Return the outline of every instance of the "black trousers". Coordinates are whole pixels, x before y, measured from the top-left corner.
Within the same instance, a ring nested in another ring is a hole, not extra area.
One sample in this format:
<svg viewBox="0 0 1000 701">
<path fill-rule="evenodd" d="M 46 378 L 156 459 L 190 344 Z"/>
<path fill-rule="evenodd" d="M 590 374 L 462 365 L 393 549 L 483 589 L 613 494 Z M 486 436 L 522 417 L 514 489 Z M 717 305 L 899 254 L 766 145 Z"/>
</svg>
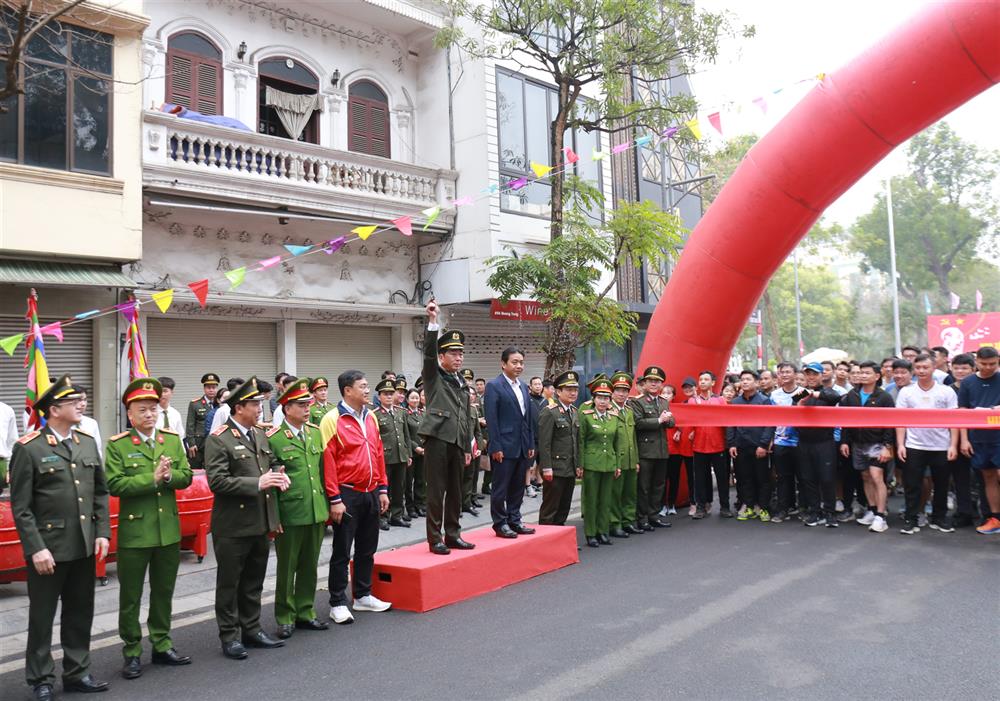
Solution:
<svg viewBox="0 0 1000 701">
<path fill-rule="evenodd" d="M 639 458 L 640 467 L 637 482 L 637 500 L 636 513 L 637 521 L 641 522 L 657 519 L 662 505 L 662 501 L 665 490 L 668 471 L 668 459 L 649 459 Z"/>
<path fill-rule="evenodd" d="M 343 518 L 340 525 L 334 525 L 331 559 L 329 565 L 329 579 L 328 586 L 331 606 L 347 606 L 350 602 L 347 593 L 352 546 L 354 551 L 353 598 L 358 599 L 371 593 L 374 556 L 378 546 L 380 514 L 378 492 L 359 492 L 342 486 L 341 498 L 350 518 Z"/>
<path fill-rule="evenodd" d="M 472 501 L 476 492 L 476 485 L 478 481 L 479 467 L 479 458 L 473 457 L 469 465 L 464 468 L 463 477 L 463 508 L 468 508 L 472 506 Z"/>
<path fill-rule="evenodd" d="M 772 455 L 773 462 L 777 478 L 777 507 L 780 512 L 787 512 L 794 508 L 797 502 L 796 497 L 796 483 L 801 481 L 800 450 L 798 446 L 784 446 L 774 445 Z"/>
<path fill-rule="evenodd" d="M 974 512 L 971 495 L 971 460 L 960 453 L 955 460 L 947 463 L 951 474 L 956 500 L 956 515 L 972 517 Z"/>
<path fill-rule="evenodd" d="M 712 502 L 712 475 L 714 471 L 720 506 L 720 510 L 729 510 L 729 481 L 730 475 L 728 454 L 722 452 L 716 453 L 708 453 L 694 452 L 693 461 L 695 479 L 699 503 L 707 508 Z"/>
<path fill-rule="evenodd" d="M 837 445 L 833 440 L 814 442 L 804 442 L 799 444 L 803 486 L 805 501 L 804 507 L 811 514 L 832 518 L 835 512 L 836 492 L 836 473 Z"/>
<path fill-rule="evenodd" d="M 55 677 L 51 646 L 54 619 L 58 605 L 61 601 L 60 641 L 63 649 L 63 682 L 74 682 L 87 675 L 90 667 L 89 651 L 94 608 L 95 576 L 95 556 L 56 563 L 54 574 L 39 575 L 29 557 L 27 564 L 27 587 L 29 599 L 29 617 L 25 664 L 26 682 L 31 686 L 42 684 L 54 685 Z"/>
<path fill-rule="evenodd" d="M 491 460 L 491 470 L 493 477 L 490 499 L 490 506 L 494 529 L 501 527 L 504 523 L 512 525 L 521 523 L 521 510 L 526 484 L 526 475 L 533 462 L 530 458 L 522 456 L 515 458 L 506 458 L 500 462 Z"/>
<path fill-rule="evenodd" d="M 756 457 L 756 447 L 739 447 L 735 463 L 735 467 L 737 483 L 737 493 L 740 503 L 749 507 L 770 508 L 771 494 L 771 479 L 769 458 L 766 454 L 763 458 Z"/>
<path fill-rule="evenodd" d="M 668 506 L 674 507 L 676 505 L 681 469 L 684 459 L 682 455 L 670 455 L 668 458 L 667 472 L 666 477 L 667 483 L 666 487 L 665 502 Z"/>
<path fill-rule="evenodd" d="M 427 505 L 426 530 L 428 543 L 433 544 L 442 542 L 442 528 L 445 540 L 453 540 L 460 537 L 461 530 L 459 521 L 461 512 L 463 493 L 463 477 L 465 466 L 465 451 L 456 444 L 448 443 L 432 437 L 425 437 L 424 469 L 427 481 Z"/>
<path fill-rule="evenodd" d="M 261 630 L 260 622 L 261 598 L 270 547 L 270 542 L 266 534 L 244 537 L 227 537 L 213 534 L 213 547 L 217 563 L 215 610 L 220 638 L 224 643 L 239 639 L 241 630 L 243 636 L 252 636 Z"/>
<path fill-rule="evenodd" d="M 423 456 L 414 454 L 412 458 L 412 465 L 406 470 L 405 477 L 405 502 L 406 510 L 409 512 L 418 508 L 425 508 L 426 502 L 426 488 L 423 464 Z"/>
<path fill-rule="evenodd" d="M 543 493 L 542 502 L 539 513 L 539 525 L 565 525 L 570 511 L 575 485 L 575 477 L 571 476 L 567 477 L 554 476 L 551 481 L 543 481 Z"/>
<path fill-rule="evenodd" d="M 406 472 L 407 468 L 405 461 L 404 463 L 394 463 L 386 465 L 386 469 L 388 481 L 390 502 L 389 517 L 392 519 L 401 519 L 404 513 Z"/>
<path fill-rule="evenodd" d="M 842 488 L 842 500 L 846 511 L 850 511 L 855 500 L 862 506 L 868 507 L 867 497 L 864 491 L 864 485 L 862 473 L 854 468 L 852 457 L 845 458 L 838 451 L 837 462 L 838 479 Z M 853 444 L 851 447 L 852 455 L 855 448 Z"/>
<path fill-rule="evenodd" d="M 919 512 L 925 471 L 930 468 L 933 485 L 933 497 L 932 506 L 934 519 L 939 520 L 944 519 L 947 514 L 947 495 L 952 472 L 951 465 L 947 460 L 947 452 L 907 448 L 907 460 L 901 463 L 903 472 L 905 507 L 905 518 L 908 523 L 916 523 Z"/>
</svg>

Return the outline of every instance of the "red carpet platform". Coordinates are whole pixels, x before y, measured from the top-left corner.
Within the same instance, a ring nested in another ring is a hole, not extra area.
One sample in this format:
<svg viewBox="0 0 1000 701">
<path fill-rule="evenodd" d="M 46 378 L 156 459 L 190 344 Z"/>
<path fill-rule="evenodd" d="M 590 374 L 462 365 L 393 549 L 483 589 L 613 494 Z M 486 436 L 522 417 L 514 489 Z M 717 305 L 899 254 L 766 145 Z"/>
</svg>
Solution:
<svg viewBox="0 0 1000 701">
<path fill-rule="evenodd" d="M 417 612 L 423 612 L 497 590 L 509 585 L 579 562 L 576 531 L 574 527 L 536 526 L 536 534 L 510 539 L 498 538 L 489 527 L 463 533 L 463 538 L 477 547 L 472 551 L 453 550 L 449 556 L 431 555 L 426 542 L 376 554 L 373 576 L 373 594 L 379 598 L 393 603 L 393 608 Z"/>
</svg>

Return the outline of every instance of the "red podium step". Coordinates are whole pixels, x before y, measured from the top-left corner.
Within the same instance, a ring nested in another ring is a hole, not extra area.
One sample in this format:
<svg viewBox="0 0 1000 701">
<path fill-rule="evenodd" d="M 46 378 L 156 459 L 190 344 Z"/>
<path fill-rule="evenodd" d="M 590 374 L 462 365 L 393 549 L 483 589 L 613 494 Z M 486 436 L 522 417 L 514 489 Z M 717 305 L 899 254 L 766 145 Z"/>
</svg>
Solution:
<svg viewBox="0 0 1000 701">
<path fill-rule="evenodd" d="M 535 526 L 536 534 L 510 539 L 498 538 L 489 527 L 463 533 L 463 538 L 477 547 L 473 550 L 453 550 L 447 557 L 430 553 L 426 542 L 376 554 L 373 576 L 373 592 L 376 597 L 392 603 L 394 608 L 417 612 L 423 612 L 477 596 L 579 562 L 576 528 L 561 526 Z"/>
</svg>

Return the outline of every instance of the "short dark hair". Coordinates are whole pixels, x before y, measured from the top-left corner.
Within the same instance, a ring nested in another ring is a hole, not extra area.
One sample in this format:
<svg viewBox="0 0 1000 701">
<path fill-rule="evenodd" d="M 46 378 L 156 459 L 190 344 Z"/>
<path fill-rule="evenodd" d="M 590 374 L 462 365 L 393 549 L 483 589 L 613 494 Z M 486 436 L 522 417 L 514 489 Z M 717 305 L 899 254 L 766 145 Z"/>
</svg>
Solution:
<svg viewBox="0 0 1000 701">
<path fill-rule="evenodd" d="M 906 345 L 901 348 L 901 353 L 905 351 L 913 351 L 919 354 L 921 353 L 921 349 L 919 347 L 912 345 Z"/>
<path fill-rule="evenodd" d="M 228 380 L 226 384 L 227 390 L 232 391 L 244 384 L 245 380 L 239 377 L 233 377 Z"/>
<path fill-rule="evenodd" d="M 858 364 L 859 369 L 869 368 L 873 370 L 877 376 L 878 374 L 879 376 L 881 367 L 879 364 L 874 361 L 870 360 L 866 360 L 859 363 Z"/>
<path fill-rule="evenodd" d="M 833 362 L 828 360 L 823 360 L 825 361 L 821 361 L 821 365 L 824 366 L 829 367 L 832 371 L 835 367 L 835 366 Z"/>
<path fill-rule="evenodd" d="M 712 379 L 713 381 L 717 379 L 715 373 L 710 370 L 705 370 L 701 371 L 698 376 L 699 378 L 703 375 L 709 375 Z"/>
<path fill-rule="evenodd" d="M 486 382 L 485 378 L 481 377 L 477 377 L 474 381 L 475 383 L 479 383 L 481 382 L 485 384 Z"/>
<path fill-rule="evenodd" d="M 553 381 L 551 380 L 545 379 L 547 380 L 543 380 L 542 384 L 543 388 L 553 387 L 554 385 Z"/>
<path fill-rule="evenodd" d="M 918 362 L 929 362 L 933 363 L 933 359 L 930 355 L 922 353 L 915 357 L 912 364 L 916 364 Z"/>
<path fill-rule="evenodd" d="M 951 366 L 959 365 L 963 365 L 971 367 L 975 367 L 975 357 L 970 353 L 962 353 L 955 356 L 951 361 Z"/>
<path fill-rule="evenodd" d="M 258 389 L 260 393 L 265 393 L 270 392 L 274 390 L 274 386 L 267 382 L 262 380 L 258 380 Z"/>
<path fill-rule="evenodd" d="M 406 395 L 406 400 L 408 401 L 411 394 L 417 393 L 418 399 L 421 391 L 420 389 L 413 388 L 408 389 Z"/>
<path fill-rule="evenodd" d="M 172 390 L 176 388 L 176 384 L 174 379 L 166 376 L 158 377 L 158 380 L 163 388 Z"/>
<path fill-rule="evenodd" d="M 757 372 L 751 369 L 744 369 L 739 373 L 739 377 L 741 380 L 743 376 L 748 375 L 752 376 L 755 380 L 759 380 L 759 376 Z"/>
<path fill-rule="evenodd" d="M 880 366 L 885 364 L 888 362 L 890 363 L 895 361 L 897 359 L 896 356 L 890 356 L 882 359 Z"/>
<path fill-rule="evenodd" d="M 989 346 L 981 346 L 976 352 L 977 359 L 990 359 L 1000 357 L 1000 353 L 995 347 Z"/>
<path fill-rule="evenodd" d="M 299 381 L 298 380 L 299 378 L 293 375 L 289 374 L 285 376 L 284 383 L 286 385 Z"/>
<path fill-rule="evenodd" d="M 506 363 L 513 354 L 520 354 L 523 358 L 525 355 L 523 351 L 519 348 L 515 346 L 509 346 L 504 349 L 501 355 L 501 361 Z"/>
<path fill-rule="evenodd" d="M 530 384 L 536 380 L 536 379 L 540 381 L 542 380 L 542 378 L 538 376 L 532 376 L 529 380 L 529 384 Z M 544 387 L 544 382 L 543 385 Z"/>
<path fill-rule="evenodd" d="M 275 383 L 282 383 L 283 379 L 288 376 L 287 372 L 282 371 L 282 372 L 277 373 L 277 374 L 274 379 Z"/>
<path fill-rule="evenodd" d="M 912 363 L 904 358 L 899 358 L 894 360 L 892 366 L 893 370 L 898 369 L 904 369 L 912 373 Z"/>
<path fill-rule="evenodd" d="M 942 346 L 936 346 L 929 349 L 935 353 L 940 354 L 947 356 L 950 354 L 947 348 Z"/>
<path fill-rule="evenodd" d="M 851 361 L 847 360 L 840 360 L 836 365 L 836 367 L 840 367 L 842 366 L 848 369 L 849 370 L 851 366 Z"/>
<path fill-rule="evenodd" d="M 795 372 L 799 371 L 797 367 L 794 363 L 787 361 L 782 361 L 782 362 L 777 363 L 775 370 L 779 370 L 785 367 L 792 369 Z"/>
<path fill-rule="evenodd" d="M 343 397 L 346 388 L 354 385 L 358 381 L 365 378 L 365 374 L 359 370 L 347 370 L 340 374 L 337 379 L 339 391 Z"/>
<path fill-rule="evenodd" d="M 395 377 L 395 372 L 391 370 L 386 370 L 382 372 L 380 380 L 381 379 L 385 379 L 389 376 L 391 375 Z"/>
</svg>

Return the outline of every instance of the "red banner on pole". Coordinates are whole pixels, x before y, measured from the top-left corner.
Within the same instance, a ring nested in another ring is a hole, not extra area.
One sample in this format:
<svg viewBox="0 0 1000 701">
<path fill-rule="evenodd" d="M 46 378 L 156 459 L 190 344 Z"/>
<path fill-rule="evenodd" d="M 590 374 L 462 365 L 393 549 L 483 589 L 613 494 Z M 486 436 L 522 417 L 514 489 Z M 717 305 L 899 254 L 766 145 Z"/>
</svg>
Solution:
<svg viewBox="0 0 1000 701">
<path fill-rule="evenodd" d="M 959 354 L 973 352 L 984 346 L 1000 347 L 1000 312 L 986 312 L 984 313 L 937 315 L 927 315 L 928 342 L 930 346 L 942 346 L 948 349 L 950 359 Z"/>
<path fill-rule="evenodd" d="M 888 427 L 925 428 L 953 428 L 1000 429 L 1000 411 L 960 409 L 908 409 L 896 408 L 741 405 L 712 405 L 672 404 L 670 409 L 677 424 L 684 427 L 709 426 L 772 426 L 870 428 Z"/>
<path fill-rule="evenodd" d="M 505 304 L 495 298 L 491 303 L 490 311 L 492 319 L 528 321 L 547 321 L 550 316 L 541 309 L 540 303 L 532 300 L 511 300 Z"/>
</svg>

